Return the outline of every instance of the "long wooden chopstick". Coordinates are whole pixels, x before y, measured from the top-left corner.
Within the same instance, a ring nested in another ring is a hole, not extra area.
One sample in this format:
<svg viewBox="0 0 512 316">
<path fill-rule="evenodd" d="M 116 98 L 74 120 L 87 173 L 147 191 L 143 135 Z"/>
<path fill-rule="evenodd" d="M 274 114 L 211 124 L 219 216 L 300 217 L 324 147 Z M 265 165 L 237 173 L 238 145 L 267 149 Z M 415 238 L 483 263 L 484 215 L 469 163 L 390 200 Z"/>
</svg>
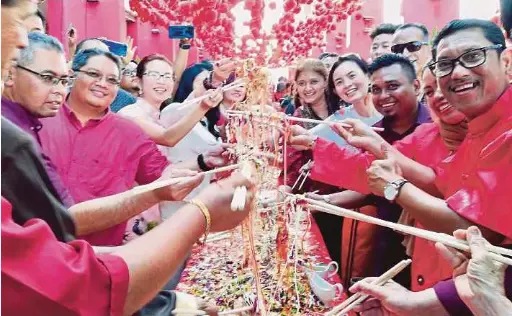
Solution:
<svg viewBox="0 0 512 316">
<path fill-rule="evenodd" d="M 331 126 L 338 124 L 345 128 L 350 128 L 351 126 L 343 123 L 339 121 L 333 121 L 319 120 L 306 118 L 302 118 L 290 116 L 276 116 L 283 120 L 298 122 L 302 122 L 318 124 L 323 124 Z M 228 116 L 243 116 L 248 115 L 266 117 L 276 117 L 275 113 L 251 112 L 247 111 L 227 110 L 226 112 Z M 384 128 L 376 127 L 370 127 L 375 131 L 380 132 L 384 131 Z M 268 123 L 272 123 L 269 120 Z"/>
<path fill-rule="evenodd" d="M 201 310 L 187 309 L 176 309 L 171 312 L 172 315 L 207 315 L 207 313 L 206 312 Z"/>
<path fill-rule="evenodd" d="M 243 307 L 235 309 L 223 311 L 218 313 L 218 315 L 227 315 L 238 314 L 242 312 L 250 311 L 254 309 L 254 306 L 247 306 Z"/>
<path fill-rule="evenodd" d="M 331 315 L 347 313 L 356 305 L 368 298 L 368 295 L 357 293 L 352 296 L 339 305 L 338 305 L 324 315 Z M 393 278 L 397 275 L 409 265 L 413 261 L 410 259 L 402 260 L 371 283 L 372 284 L 381 286 Z"/>
<path fill-rule="evenodd" d="M 132 189 L 131 188 L 131 192 L 135 194 L 139 194 L 151 191 L 160 188 L 186 180 L 190 179 L 192 177 L 188 176 L 186 177 L 182 177 L 172 178 L 165 180 L 155 181 L 151 183 L 144 185 L 138 186 Z M 235 164 L 210 170 L 198 173 L 197 175 L 205 175 L 214 174 L 227 171 L 232 170 L 239 168 L 242 164 Z"/>
<path fill-rule="evenodd" d="M 204 311 L 200 310 L 188 309 L 176 309 L 172 311 L 173 316 L 174 315 L 178 315 L 182 314 L 191 315 L 206 315 L 208 314 Z M 243 312 L 250 311 L 254 309 L 254 306 L 247 306 L 239 308 L 220 312 L 216 314 L 221 315 L 229 315 L 238 314 Z"/>
<path fill-rule="evenodd" d="M 400 232 L 429 240 L 435 242 L 439 242 L 456 249 L 467 252 L 471 252 L 469 245 L 466 241 L 460 240 L 447 234 L 443 234 L 422 229 L 401 224 L 390 222 L 342 208 L 338 207 L 319 201 L 303 197 L 299 198 L 309 203 L 312 208 L 316 210 L 365 222 L 393 229 Z M 493 260 L 512 266 L 512 259 L 501 255 L 511 256 L 511 250 L 491 245 L 488 247 L 489 255 Z"/>
</svg>

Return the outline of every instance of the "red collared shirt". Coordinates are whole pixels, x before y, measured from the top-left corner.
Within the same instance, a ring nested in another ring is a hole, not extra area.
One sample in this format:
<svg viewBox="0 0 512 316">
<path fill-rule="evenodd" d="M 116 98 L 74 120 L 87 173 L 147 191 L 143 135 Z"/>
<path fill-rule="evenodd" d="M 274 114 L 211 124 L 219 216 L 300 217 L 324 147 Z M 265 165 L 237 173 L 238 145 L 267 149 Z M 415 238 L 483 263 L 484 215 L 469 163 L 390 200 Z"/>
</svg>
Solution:
<svg viewBox="0 0 512 316">
<path fill-rule="evenodd" d="M 344 187 L 364 193 L 370 193 L 367 180 L 366 170 L 376 158 L 370 153 L 348 148 L 342 148 L 333 143 L 318 138 L 313 151 L 315 164 L 311 174 L 313 179 Z M 439 127 L 433 123 L 424 123 L 416 128 L 412 134 L 393 144 L 401 153 L 421 164 L 432 167 L 448 156 L 450 152 L 444 143 L 439 132 Z M 450 277 L 453 270 L 449 264 L 437 254 L 434 243 L 417 237 L 414 242 L 413 261 L 411 268 L 411 286 L 414 291 L 422 290 L 430 287 L 437 282 Z M 416 221 L 414 226 L 424 228 Z"/>
<path fill-rule="evenodd" d="M 67 106 L 63 105 L 56 116 L 42 120 L 45 127 L 40 134 L 43 147 L 55 165 L 64 183 L 77 203 L 126 191 L 133 187 L 136 183 L 145 184 L 153 181 L 160 177 L 168 162 L 158 149 L 156 145 L 136 124 L 109 111 L 100 120 L 89 120 L 83 127 L 74 114 Z M 125 222 L 103 231 L 83 237 L 93 245 L 121 245 L 126 226 Z"/>
<path fill-rule="evenodd" d="M 441 162 L 436 169 L 437 174 L 436 185 L 446 198 L 448 206 L 460 215 L 475 223 L 512 239 L 512 205 L 510 201 L 510 190 L 512 178 L 512 87 L 509 87 L 496 102 L 490 110 L 470 122 L 467 136 L 455 154 Z"/>
<path fill-rule="evenodd" d="M 50 315 L 54 316 L 67 315 L 96 316 L 103 315 L 122 315 L 128 288 L 129 274 L 126 263 L 119 257 L 107 254 L 96 255 L 90 245 L 82 240 L 76 240 L 66 244 L 58 241 L 47 224 L 39 219 L 30 219 L 22 227 L 12 221 L 11 205 L 2 197 L 1 205 L 2 217 L 1 228 L 2 248 L 1 246 L 2 296 L 1 311 L 3 315 Z"/>
</svg>

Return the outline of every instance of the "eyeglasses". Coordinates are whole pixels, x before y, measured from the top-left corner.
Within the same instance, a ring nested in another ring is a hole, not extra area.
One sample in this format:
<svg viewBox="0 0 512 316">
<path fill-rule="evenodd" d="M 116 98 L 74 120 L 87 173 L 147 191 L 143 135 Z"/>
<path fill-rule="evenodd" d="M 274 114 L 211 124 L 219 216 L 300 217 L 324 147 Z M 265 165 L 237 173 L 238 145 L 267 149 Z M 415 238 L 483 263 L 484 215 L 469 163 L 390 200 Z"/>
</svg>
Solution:
<svg viewBox="0 0 512 316">
<path fill-rule="evenodd" d="M 487 50 L 495 49 L 498 50 L 502 48 L 502 44 L 496 44 L 489 46 L 483 47 L 470 50 L 462 54 L 458 57 L 454 59 L 443 59 L 429 65 L 430 70 L 432 71 L 435 76 L 439 78 L 444 77 L 452 73 L 457 63 L 463 67 L 467 69 L 478 67 L 486 62 L 486 54 Z"/>
<path fill-rule="evenodd" d="M 75 81 L 75 78 L 71 77 L 58 77 L 48 74 L 43 74 L 27 68 L 19 65 L 17 65 L 17 68 L 24 70 L 36 76 L 45 84 L 49 86 L 57 86 L 60 82 L 66 88 L 72 86 L 74 81 Z"/>
<path fill-rule="evenodd" d="M 142 74 L 145 76 L 147 76 L 152 78 L 153 79 L 157 80 L 161 78 L 162 78 L 166 81 L 174 80 L 174 74 L 168 73 L 164 73 L 162 74 L 156 71 L 148 71 Z"/>
<path fill-rule="evenodd" d="M 105 77 L 102 73 L 92 70 L 74 70 L 75 72 L 79 72 L 84 74 L 88 76 L 96 81 L 101 81 L 103 77 Z M 114 77 L 106 77 L 105 81 L 106 81 L 108 85 L 113 86 L 117 86 L 120 84 L 120 80 L 118 78 Z"/>
<path fill-rule="evenodd" d="M 391 51 L 396 54 L 403 54 L 404 50 L 407 49 L 409 53 L 410 52 L 415 52 L 420 50 L 423 45 L 428 45 L 428 43 L 427 42 L 419 41 L 414 41 L 410 42 L 401 44 L 396 44 L 391 47 Z"/>
<path fill-rule="evenodd" d="M 131 77 L 135 77 L 136 75 L 136 70 L 125 69 L 122 71 L 122 75 L 124 76 Z"/>
</svg>

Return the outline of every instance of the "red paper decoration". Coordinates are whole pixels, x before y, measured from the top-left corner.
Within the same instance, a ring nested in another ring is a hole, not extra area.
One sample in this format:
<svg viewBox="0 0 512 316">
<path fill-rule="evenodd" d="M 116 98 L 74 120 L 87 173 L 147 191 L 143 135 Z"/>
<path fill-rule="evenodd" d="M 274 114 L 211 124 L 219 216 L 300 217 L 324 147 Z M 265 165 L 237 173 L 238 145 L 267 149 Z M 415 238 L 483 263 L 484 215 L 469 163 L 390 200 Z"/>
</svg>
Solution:
<svg viewBox="0 0 512 316">
<path fill-rule="evenodd" d="M 276 24 L 272 28 L 271 34 L 262 33 L 262 23 L 265 3 L 271 11 L 277 8 L 276 0 L 244 0 L 243 5 L 246 10 L 250 11 L 251 19 L 247 24 L 251 33 L 240 38 L 241 45 L 235 47 L 234 17 L 231 11 L 235 5 L 239 4 L 243 0 L 130 0 L 131 9 L 136 11 L 141 21 L 149 21 L 158 26 L 166 27 L 170 24 L 193 24 L 196 32 L 195 44 L 200 49 L 199 58 L 205 57 L 215 59 L 227 56 L 235 56 L 243 58 L 255 55 L 258 63 L 270 62 L 275 65 L 290 61 L 301 56 L 309 56 L 313 47 L 325 48 L 324 36 L 326 32 L 335 31 L 338 23 L 346 19 L 353 14 L 356 20 L 360 20 L 364 17 L 358 12 L 361 8 L 360 0 L 346 0 L 342 1 L 326 0 L 283 0 L 284 13 Z M 304 21 L 296 22 L 296 15 L 300 13 L 303 5 L 312 5 L 312 14 Z M 277 47 L 273 50 L 279 50 L 279 54 L 274 54 L 271 60 L 267 53 L 267 49 L 270 39 L 277 40 Z M 334 38 L 337 49 L 341 49 L 345 41 L 345 35 L 339 32 Z M 257 44 L 252 47 L 246 46 L 249 39 Z"/>
</svg>

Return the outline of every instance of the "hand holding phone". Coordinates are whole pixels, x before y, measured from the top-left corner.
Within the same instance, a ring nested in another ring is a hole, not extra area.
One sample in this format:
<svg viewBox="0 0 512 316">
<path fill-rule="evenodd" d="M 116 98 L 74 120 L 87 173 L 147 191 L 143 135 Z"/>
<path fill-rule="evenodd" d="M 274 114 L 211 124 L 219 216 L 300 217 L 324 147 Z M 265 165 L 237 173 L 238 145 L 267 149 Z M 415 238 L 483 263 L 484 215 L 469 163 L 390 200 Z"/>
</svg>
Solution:
<svg viewBox="0 0 512 316">
<path fill-rule="evenodd" d="M 76 45 L 77 43 L 77 34 L 76 30 L 72 24 L 70 23 L 67 34 L 68 38 L 68 45 Z"/>
</svg>

